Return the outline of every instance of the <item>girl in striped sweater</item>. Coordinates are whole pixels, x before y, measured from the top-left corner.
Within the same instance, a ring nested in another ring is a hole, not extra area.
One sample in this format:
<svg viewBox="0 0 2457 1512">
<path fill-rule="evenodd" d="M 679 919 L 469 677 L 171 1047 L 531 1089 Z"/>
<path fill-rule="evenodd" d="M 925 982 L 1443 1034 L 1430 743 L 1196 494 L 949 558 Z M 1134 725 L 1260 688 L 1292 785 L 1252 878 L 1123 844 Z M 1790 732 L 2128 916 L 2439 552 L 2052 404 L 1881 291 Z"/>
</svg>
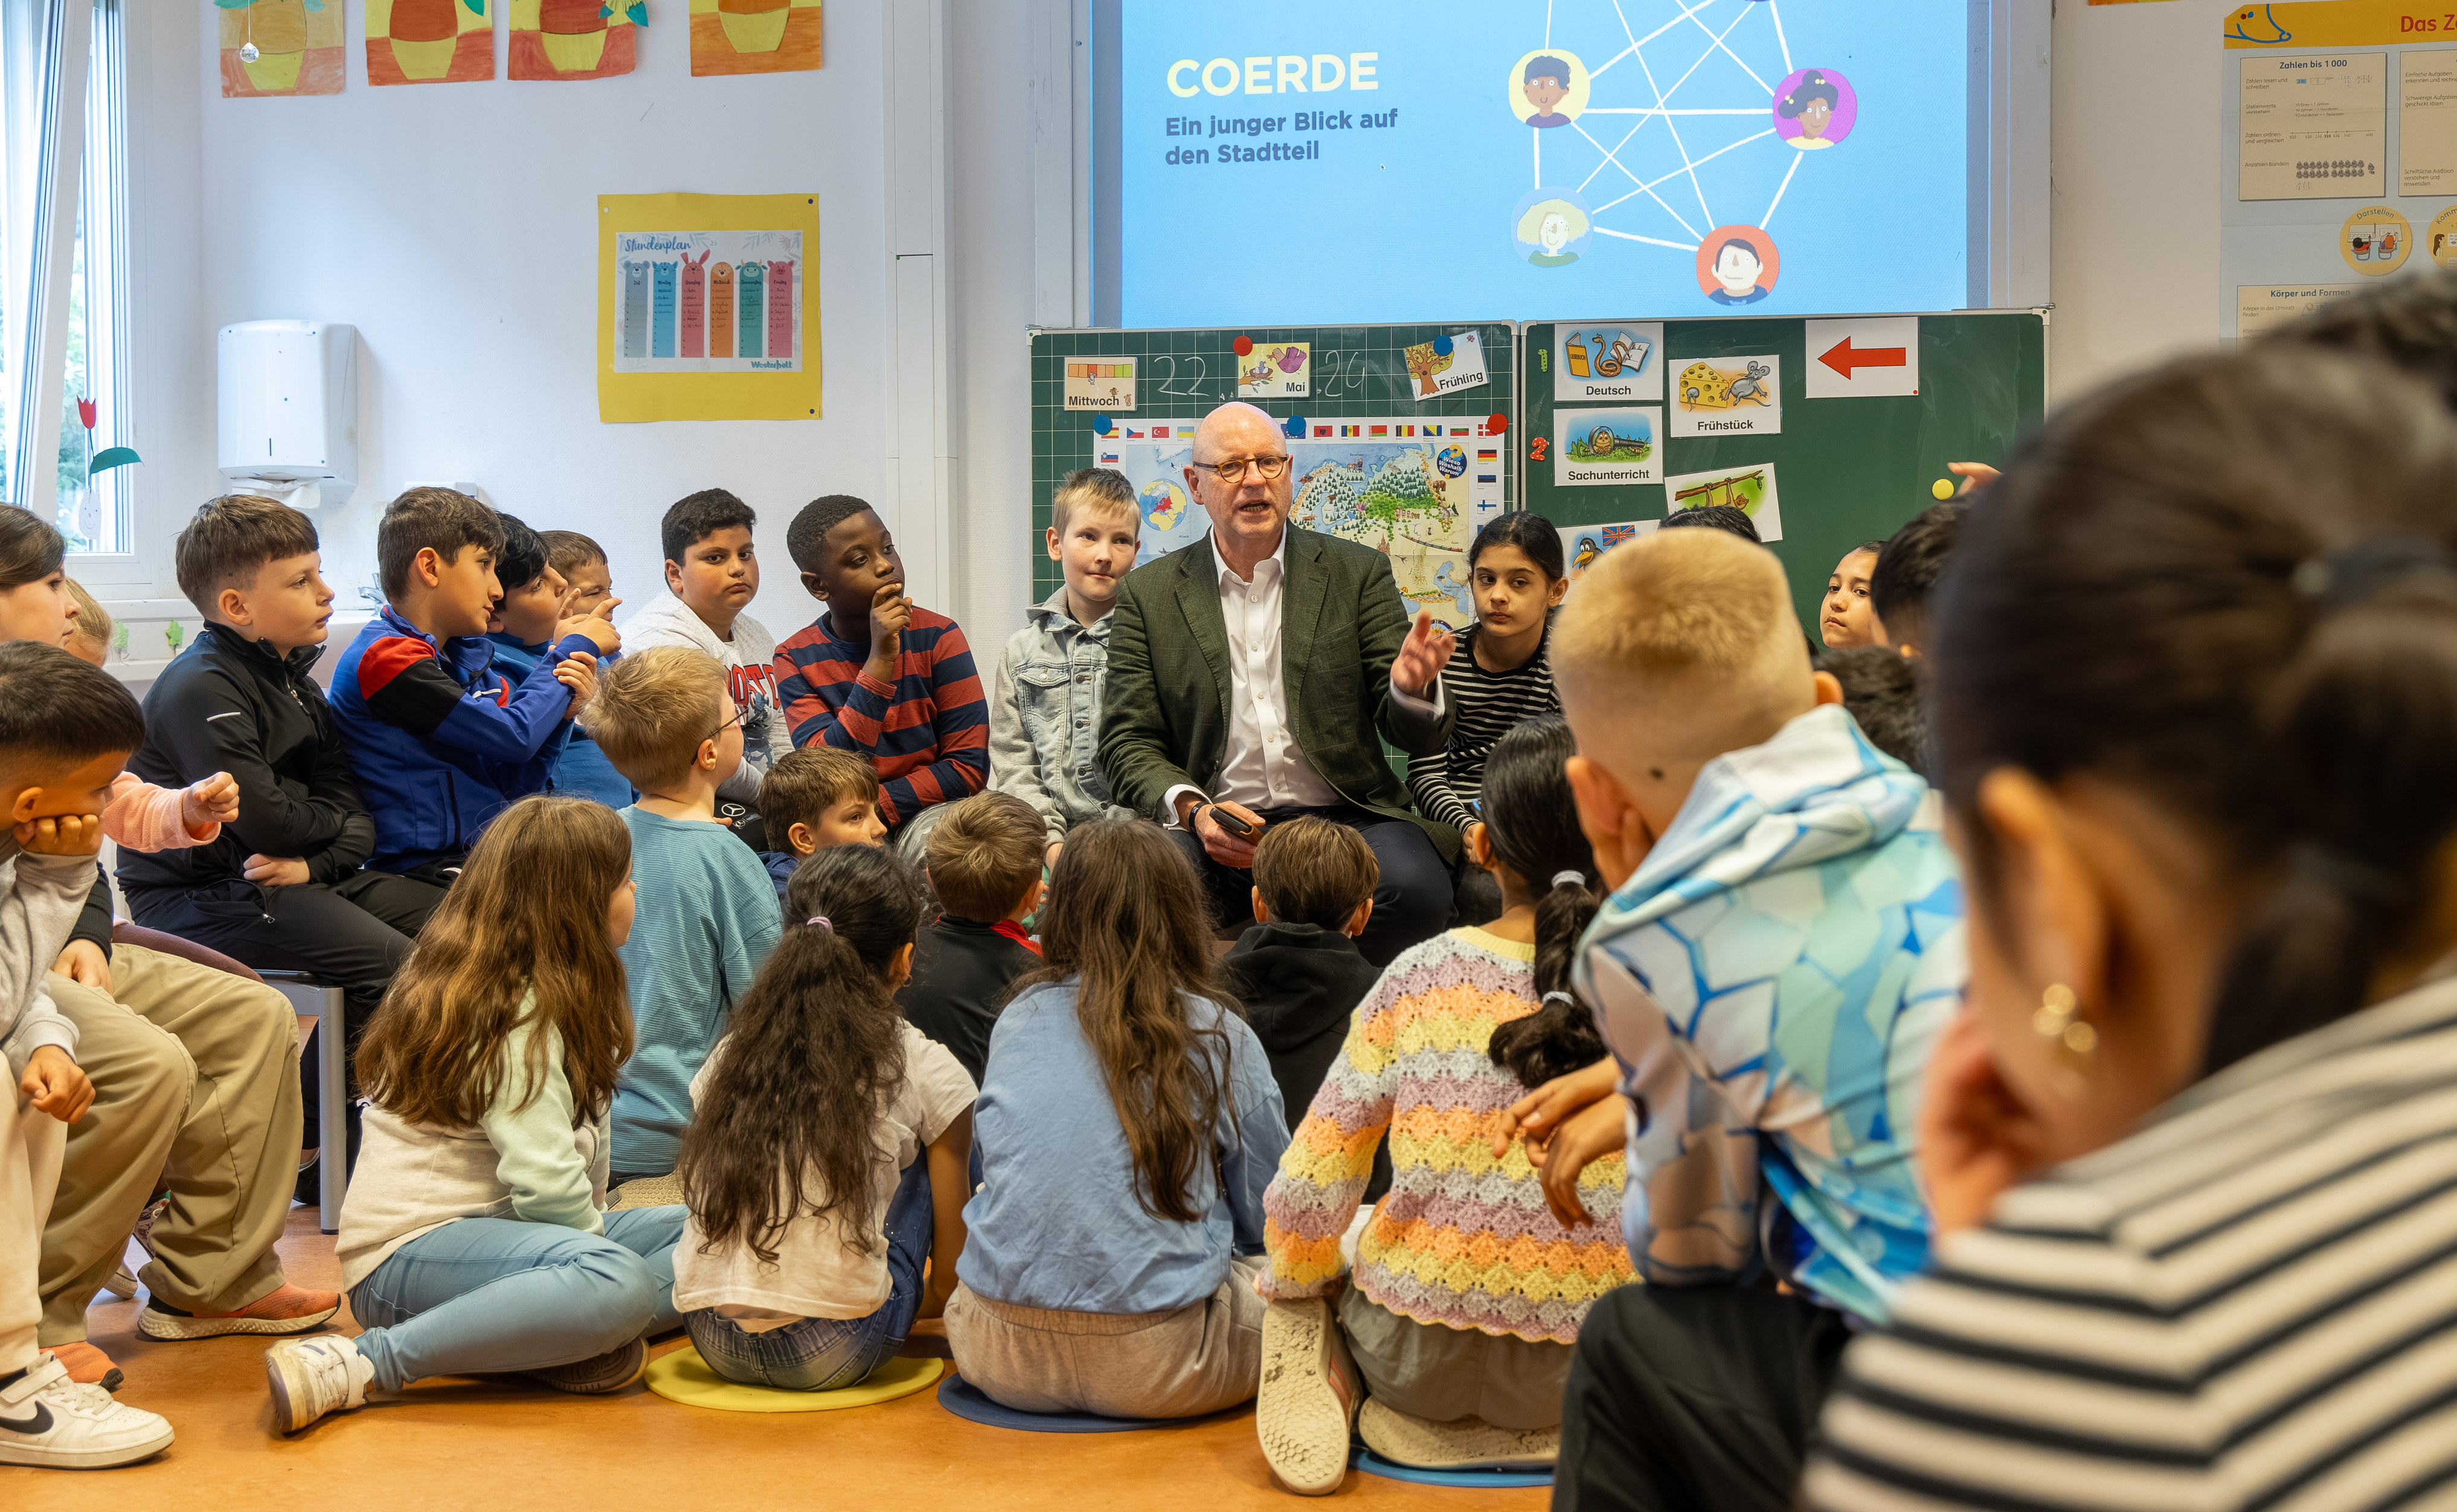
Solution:
<svg viewBox="0 0 2457 1512">
<path fill-rule="evenodd" d="M 1567 991 L 1574 945 L 1596 909 L 1594 864 L 1563 772 L 1574 745 L 1565 725 L 1548 720 L 1514 728 L 1495 746 L 1483 778 L 1485 823 L 1468 843 L 1499 886 L 1503 909 L 1487 927 L 1456 930 L 1400 954 L 1358 1009 L 1346 1040 L 1265 1195 L 1268 1297 L 1258 1429 L 1266 1456 L 1284 1487 L 1308 1495 L 1335 1490 L 1346 1468 L 1351 1420 L 1374 1451 L 1397 1462 L 1442 1467 L 1551 1463 L 1558 1449 L 1560 1401 L 1579 1325 L 1596 1297 L 1633 1277 L 1617 1225 L 1622 1173 L 1618 1155 L 1587 1167 L 1579 1184 L 1592 1225 L 1567 1229 L 1550 1213 L 1528 1148 L 1510 1142 L 1497 1159 L 1493 1132 L 1525 1088 L 1605 1055 L 1586 1010 Z M 1394 1182 L 1359 1236 L 1351 1285 L 1343 1286 L 1341 1245 L 1387 1130 Z"/>
<path fill-rule="evenodd" d="M 1560 705 L 1546 653 L 1552 611 L 1563 602 L 1569 587 L 1559 531 L 1545 518 L 1521 511 L 1503 515 L 1479 529 L 1468 552 L 1469 586 L 1478 620 L 1462 631 L 1441 680 L 1448 710 L 1443 749 L 1435 755 L 1411 758 L 1408 782 L 1419 808 L 1427 817 L 1471 833 L 1479 827 L 1478 801 L 1490 753 L 1500 737 L 1528 721 L 1560 716 Z M 1503 907 L 1492 875 L 1464 848 L 1454 877 L 1458 922 L 1483 925 Z"/>
</svg>

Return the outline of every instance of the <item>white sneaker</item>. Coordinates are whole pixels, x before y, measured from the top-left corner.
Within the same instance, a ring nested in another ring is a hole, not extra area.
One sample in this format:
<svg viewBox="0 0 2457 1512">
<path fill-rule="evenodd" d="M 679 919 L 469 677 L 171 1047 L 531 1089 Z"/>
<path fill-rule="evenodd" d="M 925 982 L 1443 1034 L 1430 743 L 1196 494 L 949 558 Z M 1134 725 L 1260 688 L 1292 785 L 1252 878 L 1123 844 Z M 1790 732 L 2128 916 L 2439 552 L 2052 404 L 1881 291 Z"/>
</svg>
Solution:
<svg viewBox="0 0 2457 1512">
<path fill-rule="evenodd" d="M 1348 1470 L 1351 1428 L 1364 1390 L 1327 1300 L 1314 1297 L 1270 1302 L 1262 1329 L 1262 1365 L 1256 1408 L 1257 1438 L 1275 1479 L 1290 1492 L 1315 1497 L 1336 1491 Z"/>
<path fill-rule="evenodd" d="M 142 1211 L 134 1225 L 131 1237 L 151 1257 L 155 1256 L 150 1234 L 167 1212 L 167 1198 L 156 1198 Z M 133 1299 L 138 1295 L 138 1280 L 126 1262 L 123 1244 L 123 1253 L 111 1277 L 104 1284 L 104 1289 L 124 1299 Z"/>
<path fill-rule="evenodd" d="M 372 1362 L 358 1351 L 352 1339 L 330 1334 L 283 1340 L 266 1351 L 265 1363 L 279 1429 L 294 1433 L 333 1411 L 361 1407 L 373 1374 Z"/>
<path fill-rule="evenodd" d="M 158 1415 L 117 1402 L 99 1385 L 75 1383 L 53 1357 L 47 1352 L 7 1386 L 0 1386 L 0 1464 L 73 1469 L 105 1468 L 132 1463 L 156 1454 L 174 1440 L 172 1426 Z"/>
<path fill-rule="evenodd" d="M 1431 1469 L 1538 1469 L 1552 1466 L 1559 1457 L 1559 1428 L 1522 1431 L 1496 1427 L 1472 1415 L 1450 1422 L 1434 1422 L 1393 1410 L 1379 1400 L 1368 1400 L 1356 1423 L 1358 1434 L 1370 1449 L 1394 1463 Z"/>
</svg>

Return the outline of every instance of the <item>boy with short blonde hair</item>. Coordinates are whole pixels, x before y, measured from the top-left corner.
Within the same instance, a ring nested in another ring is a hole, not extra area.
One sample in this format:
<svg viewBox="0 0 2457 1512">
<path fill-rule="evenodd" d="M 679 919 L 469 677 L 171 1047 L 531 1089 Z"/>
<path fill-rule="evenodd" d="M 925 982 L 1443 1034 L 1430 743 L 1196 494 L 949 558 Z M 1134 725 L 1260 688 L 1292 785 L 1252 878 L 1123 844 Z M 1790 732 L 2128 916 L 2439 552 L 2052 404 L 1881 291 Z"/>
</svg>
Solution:
<svg viewBox="0 0 2457 1512">
<path fill-rule="evenodd" d="M 979 1085 L 985 1067 L 990 1036 L 1010 983 L 1039 962 L 1039 948 L 1020 922 L 1036 911 L 1043 894 L 1043 822 L 1032 807 L 1011 794 L 988 791 L 952 804 L 927 839 L 928 874 L 944 913 L 918 936 L 911 978 L 898 993 L 899 1005 L 914 1027 L 953 1052 Z"/>
<path fill-rule="evenodd" d="M 1964 977 L 1959 881 L 1925 782 L 1866 741 L 1828 673 L 1813 673 L 1778 558 L 1733 537 L 1705 530 L 1658 533 L 1614 552 L 1590 571 L 1555 631 L 1553 668 L 1579 748 L 1567 770 L 1599 869 L 1614 889 L 1584 940 L 1576 978 L 1613 1056 L 1565 1080 L 1602 1099 L 1553 1133 L 1553 1150 L 1611 1148 L 1633 1102 L 1623 1220 L 1631 1258 L 1647 1282 L 1600 1299 L 1582 1325 L 1563 1406 L 1565 1470 L 1645 1461 L 1676 1477 L 1759 1448 L 1717 1441 L 1718 1426 L 1745 1416 L 1807 1430 L 1850 1331 L 1845 1316 L 1883 1322 L 1894 1287 L 1924 1264 L 1930 1225 L 1912 1154 L 1919 1081 L 1931 1042 L 1958 1006 Z M 1797 1440 L 1767 1479 L 1787 1484 L 1804 1446 Z M 1764 1271 L 1787 1284 L 1780 1292 L 1752 1284 Z"/>
<path fill-rule="evenodd" d="M 990 700 L 990 786 L 1022 799 L 1043 818 L 1047 861 L 1054 862 L 1066 831 L 1074 825 L 1126 812 L 1114 805 L 1096 758 L 1111 618 L 1121 580 L 1137 563 L 1142 512 L 1131 481 L 1116 470 L 1088 468 L 1067 474 L 1053 495 L 1044 545 L 1050 559 L 1062 563 L 1063 586 L 1028 612 L 1028 624 L 1007 639 L 993 677 Z"/>
<path fill-rule="evenodd" d="M 848 844 L 883 845 L 887 828 L 878 809 L 881 784 L 868 762 L 856 754 L 817 746 L 793 751 L 776 761 L 759 786 L 758 804 L 764 835 L 774 848 L 760 853 L 781 900 L 801 863 L 819 849 Z"/>
<path fill-rule="evenodd" d="M 732 1004 L 745 994 L 779 934 L 780 917 L 765 868 L 716 817 L 716 794 L 743 761 L 742 707 L 731 696 L 727 667 L 695 647 L 662 645 L 630 654 L 607 670 L 584 714 L 602 750 L 640 795 L 621 815 L 631 833 L 636 922 L 621 949 L 635 1032 L 635 1050 L 619 1075 L 613 1107 L 611 1168 L 616 1181 L 667 1177 L 673 1170 L 692 1112 L 691 1082 L 724 1032 Z M 663 1182 L 642 1194 L 657 1201 L 681 1201 L 679 1192 Z"/>
</svg>

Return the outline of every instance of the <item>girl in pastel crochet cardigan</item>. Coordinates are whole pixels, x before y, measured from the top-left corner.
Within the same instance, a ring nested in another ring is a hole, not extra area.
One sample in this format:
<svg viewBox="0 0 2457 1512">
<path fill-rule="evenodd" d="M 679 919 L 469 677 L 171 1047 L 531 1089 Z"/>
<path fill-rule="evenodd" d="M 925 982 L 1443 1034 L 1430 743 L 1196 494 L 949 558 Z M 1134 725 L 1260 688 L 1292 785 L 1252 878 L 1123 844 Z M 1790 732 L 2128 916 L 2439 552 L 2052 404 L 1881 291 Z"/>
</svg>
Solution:
<svg viewBox="0 0 2457 1512">
<path fill-rule="evenodd" d="M 1401 953 L 1357 1010 L 1343 1047 L 1295 1134 L 1265 1196 L 1268 1309 L 1257 1423 L 1265 1454 L 1284 1488 L 1311 1495 L 1335 1490 L 1346 1467 L 1352 1420 L 1369 1447 L 1392 1461 L 1435 1467 L 1550 1464 L 1558 1451 L 1560 1400 L 1580 1323 L 1597 1297 L 1634 1278 L 1617 1226 L 1622 1172 L 1600 1160 L 1579 1181 L 1591 1224 L 1568 1229 L 1549 1210 L 1526 1144 L 1509 1141 L 1496 1157 L 1494 1131 L 1526 1088 L 1606 1052 L 1568 982 L 1575 943 L 1597 908 L 1596 872 L 1563 770 L 1575 746 L 1565 725 L 1554 719 L 1518 726 L 1492 748 L 1483 784 L 1483 826 L 1470 836 L 1473 858 L 1497 879 L 1505 908 L 1488 926 L 1455 930 Z M 1394 1182 L 1359 1235 L 1352 1275 L 1344 1276 L 1341 1245 L 1387 1132 Z"/>
</svg>

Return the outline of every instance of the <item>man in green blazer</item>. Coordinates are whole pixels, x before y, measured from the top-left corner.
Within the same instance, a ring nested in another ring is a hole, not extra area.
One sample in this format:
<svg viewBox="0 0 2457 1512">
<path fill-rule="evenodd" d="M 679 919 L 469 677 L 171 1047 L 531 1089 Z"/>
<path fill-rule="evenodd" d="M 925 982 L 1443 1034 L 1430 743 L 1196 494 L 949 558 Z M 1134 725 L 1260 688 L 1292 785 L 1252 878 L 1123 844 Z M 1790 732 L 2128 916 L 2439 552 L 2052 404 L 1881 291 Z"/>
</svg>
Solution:
<svg viewBox="0 0 2457 1512">
<path fill-rule="evenodd" d="M 1221 922 L 1249 917 L 1254 848 L 1268 825 L 1309 814 L 1355 828 L 1374 850 L 1381 875 L 1359 950 L 1376 966 L 1446 927 L 1452 909 L 1450 864 L 1458 851 L 1458 831 L 1413 814 L 1407 790 L 1386 762 L 1378 736 L 1414 754 L 1441 749 L 1445 711 L 1438 678 L 1454 641 L 1424 613 L 1412 628 L 1386 556 L 1367 546 L 1289 525 L 1294 481 L 1281 424 L 1254 406 L 1234 402 L 1213 411 L 1197 431 L 1185 479 L 1214 524 L 1206 540 L 1133 570 L 1122 582 L 1112 627 L 1097 756 L 1115 801 L 1167 824 L 1203 876 Z"/>
</svg>

